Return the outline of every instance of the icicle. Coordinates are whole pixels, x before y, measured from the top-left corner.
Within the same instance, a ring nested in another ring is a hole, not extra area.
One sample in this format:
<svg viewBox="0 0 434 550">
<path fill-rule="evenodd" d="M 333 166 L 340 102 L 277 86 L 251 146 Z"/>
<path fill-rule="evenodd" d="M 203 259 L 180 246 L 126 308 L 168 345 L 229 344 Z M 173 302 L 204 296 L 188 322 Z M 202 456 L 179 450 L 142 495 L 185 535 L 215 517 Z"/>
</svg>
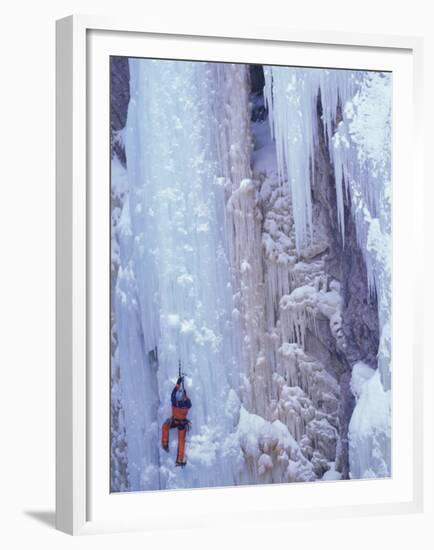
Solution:
<svg viewBox="0 0 434 550">
<path fill-rule="evenodd" d="M 313 93 L 305 71 L 297 68 L 277 67 L 264 67 L 265 89 L 264 94 L 269 111 L 270 127 L 276 143 L 276 151 L 279 180 L 288 182 L 291 192 L 296 233 L 296 246 L 298 251 L 308 244 L 312 236 L 311 167 L 313 162 L 314 136 L 312 132 L 314 117 L 314 110 L 313 105 L 317 90 Z"/>
<path fill-rule="evenodd" d="M 315 146 L 318 142 L 317 125 L 317 109 L 318 93 L 321 97 L 322 115 L 325 137 L 329 146 L 330 156 L 335 165 L 338 223 L 344 240 L 344 197 L 343 193 L 344 177 L 341 161 L 334 136 L 339 108 L 343 110 L 346 104 L 354 95 L 361 73 L 351 71 L 281 67 L 264 67 L 265 81 L 264 95 L 269 111 L 272 135 L 276 142 L 277 159 L 279 176 L 282 181 L 288 181 L 293 201 L 297 251 L 309 244 L 312 237 L 312 215 L 311 188 L 314 184 L 314 156 Z"/>
</svg>

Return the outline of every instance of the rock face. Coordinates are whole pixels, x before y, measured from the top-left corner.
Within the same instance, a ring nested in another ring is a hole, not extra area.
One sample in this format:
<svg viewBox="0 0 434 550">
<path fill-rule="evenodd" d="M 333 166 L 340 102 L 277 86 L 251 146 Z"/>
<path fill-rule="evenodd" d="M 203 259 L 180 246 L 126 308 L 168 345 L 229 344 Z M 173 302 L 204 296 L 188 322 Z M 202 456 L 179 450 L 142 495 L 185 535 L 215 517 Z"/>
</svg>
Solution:
<svg viewBox="0 0 434 550">
<path fill-rule="evenodd" d="M 333 365 L 332 370 L 340 385 L 339 406 L 339 432 L 340 436 L 336 461 L 337 470 L 342 473 L 343 478 L 348 478 L 349 470 L 348 428 L 355 403 L 354 396 L 350 388 L 351 374 L 351 366 L 360 361 L 376 366 L 376 357 L 379 340 L 378 311 L 375 298 L 371 297 L 368 287 L 366 267 L 357 241 L 355 224 L 346 198 L 345 205 L 345 245 L 340 236 L 336 197 L 336 186 L 322 119 L 323 111 L 319 95 L 317 106 L 317 116 L 319 143 L 316 151 L 315 178 L 316 184 L 313 188 L 313 200 L 315 215 L 324 231 L 324 238 L 328 244 L 325 260 L 325 271 L 331 277 L 339 281 L 343 300 L 342 307 L 342 326 L 336 339 L 332 336 L 327 324 L 321 323 L 318 338 L 329 356 L 324 362 L 328 369 Z M 315 344 L 313 338 L 309 346 L 312 350 Z M 318 351 L 313 351 L 314 355 L 318 355 Z"/>
<path fill-rule="evenodd" d="M 365 264 L 359 247 L 356 240 L 354 224 L 350 214 L 348 214 L 346 224 L 346 241 L 344 249 L 342 250 L 344 311 L 343 316 L 343 330 L 345 338 L 345 355 L 350 365 L 360 361 L 376 367 L 377 363 L 377 353 L 379 342 L 378 308 L 375 296 L 371 296 L 368 287 Z"/>
<path fill-rule="evenodd" d="M 126 166 L 125 150 L 120 139 L 118 137 L 119 133 L 125 126 L 127 117 L 128 105 L 130 99 L 129 78 L 129 66 L 127 57 L 112 56 L 110 63 L 110 90 L 111 94 L 110 107 L 111 151 L 112 149 L 112 156 L 116 155 L 120 160 L 123 166 Z"/>
<path fill-rule="evenodd" d="M 117 277 L 119 268 L 118 254 L 116 248 L 118 247 L 117 230 L 125 199 L 125 192 L 119 184 L 125 177 L 126 160 L 124 143 L 121 136 L 127 120 L 128 105 L 130 98 L 128 57 L 112 57 L 110 64 L 110 130 L 112 165 L 111 198 L 112 247 L 111 258 L 111 303 L 113 303 Z M 117 351 L 118 341 L 116 322 L 113 311 L 111 311 L 111 463 L 111 492 L 129 491 L 127 455 L 127 445 Z"/>
</svg>

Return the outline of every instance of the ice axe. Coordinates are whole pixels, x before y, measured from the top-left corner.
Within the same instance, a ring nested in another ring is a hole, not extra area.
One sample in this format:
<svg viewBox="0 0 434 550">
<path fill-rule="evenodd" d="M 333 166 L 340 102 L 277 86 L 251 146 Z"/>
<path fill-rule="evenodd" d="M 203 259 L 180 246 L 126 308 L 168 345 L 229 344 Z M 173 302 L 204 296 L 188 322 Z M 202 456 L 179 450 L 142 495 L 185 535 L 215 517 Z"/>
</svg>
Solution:
<svg viewBox="0 0 434 550">
<path fill-rule="evenodd" d="M 178 377 L 181 378 L 181 382 L 182 390 L 185 391 L 184 384 L 184 377 L 188 375 L 184 372 L 183 373 L 181 361 L 180 359 L 178 362 L 178 368 L 179 372 L 178 373 Z"/>
</svg>

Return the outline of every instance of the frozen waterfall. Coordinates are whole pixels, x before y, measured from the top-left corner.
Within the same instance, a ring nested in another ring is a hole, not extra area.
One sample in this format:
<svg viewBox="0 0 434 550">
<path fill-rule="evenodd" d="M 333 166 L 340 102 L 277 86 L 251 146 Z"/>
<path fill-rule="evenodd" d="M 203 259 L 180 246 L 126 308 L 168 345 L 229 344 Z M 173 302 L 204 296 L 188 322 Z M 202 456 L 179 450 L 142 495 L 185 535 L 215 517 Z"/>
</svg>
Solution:
<svg viewBox="0 0 434 550">
<path fill-rule="evenodd" d="M 349 435 L 349 471 L 351 477 L 390 476 L 390 334 L 390 75 L 374 73 L 264 66 L 264 94 L 252 91 L 249 65 L 143 59 L 128 59 L 129 98 L 124 127 L 115 133 L 116 144 L 125 152 L 125 163 L 115 151 L 112 156 L 112 491 L 131 491 L 333 479 L 342 477 L 343 447 Z M 341 401 L 345 348 L 345 298 L 338 269 L 329 273 L 331 250 L 345 246 L 347 223 L 356 225 L 357 245 L 362 250 L 371 294 L 378 298 L 378 316 L 381 334 L 377 365 L 355 364 L 351 389 L 357 401 L 345 434 Z M 161 450 L 160 427 L 170 413 L 170 394 L 178 374 L 178 360 L 187 372 L 186 387 L 193 404 L 189 417 L 193 426 L 187 437 L 187 467 L 174 468 L 178 433 L 172 429 L 169 455 Z M 336 213 L 325 211 L 313 192 L 329 184 L 323 173 L 333 169 Z M 381 399 L 380 419 L 372 413 L 372 399 Z M 334 216 L 337 239 L 332 235 L 327 216 Z M 262 115 L 254 118 L 255 107 Z"/>
<path fill-rule="evenodd" d="M 370 292 L 376 293 L 381 331 L 378 357 L 381 391 L 375 394 L 381 401 L 377 409 L 383 418 L 372 418 L 371 429 L 361 431 L 355 427 L 361 401 L 357 405 L 350 427 L 350 450 L 351 474 L 355 477 L 366 477 L 366 471 L 371 475 L 390 475 L 390 412 L 388 392 L 391 384 L 390 322 L 391 304 L 391 75 L 387 73 L 278 67 L 265 67 L 265 97 L 270 110 L 271 127 L 276 143 L 280 179 L 289 182 L 293 206 L 297 248 L 306 247 L 310 242 L 312 204 L 311 199 L 311 188 L 315 185 L 313 168 L 318 140 L 317 126 L 314 122 L 319 98 L 322 106 L 322 120 L 334 172 L 338 221 L 343 243 L 345 242 L 345 225 L 344 202 L 347 195 L 356 229 L 358 244 L 364 256 Z M 381 456 L 379 468 L 372 467 L 370 460 L 373 453 Z M 380 449 L 375 443 L 379 438 L 383 441 Z M 369 391 L 370 384 L 366 384 L 365 392 Z"/>
<path fill-rule="evenodd" d="M 128 166 L 128 197 L 122 214 L 125 218 L 121 247 L 125 252 L 117 282 L 116 307 L 118 321 L 120 377 L 127 395 L 125 413 L 130 481 L 132 490 L 141 489 L 212 485 L 232 482 L 231 473 L 224 460 L 214 459 L 218 443 L 231 428 L 231 419 L 223 414 L 230 387 L 238 386 L 233 353 L 233 334 L 230 317 L 232 299 L 229 268 L 225 250 L 224 180 L 221 176 L 216 138 L 211 130 L 214 125 L 216 104 L 213 98 L 214 71 L 206 64 L 145 60 L 130 60 L 131 97 L 125 131 L 125 147 Z M 168 397 L 176 379 L 179 359 L 187 372 L 187 389 L 193 403 L 191 419 L 193 424 L 189 471 L 180 473 L 165 465 L 171 461 L 159 448 L 159 427 L 170 414 Z"/>
</svg>

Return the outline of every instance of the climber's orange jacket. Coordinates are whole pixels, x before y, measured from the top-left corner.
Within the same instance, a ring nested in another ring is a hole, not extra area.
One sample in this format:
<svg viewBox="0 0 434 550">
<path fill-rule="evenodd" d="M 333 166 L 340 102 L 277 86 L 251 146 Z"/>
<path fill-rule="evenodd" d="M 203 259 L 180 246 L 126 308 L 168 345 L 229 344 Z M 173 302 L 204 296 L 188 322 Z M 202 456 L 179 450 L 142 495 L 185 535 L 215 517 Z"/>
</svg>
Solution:
<svg viewBox="0 0 434 550">
<path fill-rule="evenodd" d="M 185 420 L 192 405 L 184 389 L 181 399 L 177 399 L 177 394 L 181 388 L 181 384 L 177 383 L 172 391 L 171 395 L 172 411 L 172 417 L 178 420 Z"/>
</svg>

